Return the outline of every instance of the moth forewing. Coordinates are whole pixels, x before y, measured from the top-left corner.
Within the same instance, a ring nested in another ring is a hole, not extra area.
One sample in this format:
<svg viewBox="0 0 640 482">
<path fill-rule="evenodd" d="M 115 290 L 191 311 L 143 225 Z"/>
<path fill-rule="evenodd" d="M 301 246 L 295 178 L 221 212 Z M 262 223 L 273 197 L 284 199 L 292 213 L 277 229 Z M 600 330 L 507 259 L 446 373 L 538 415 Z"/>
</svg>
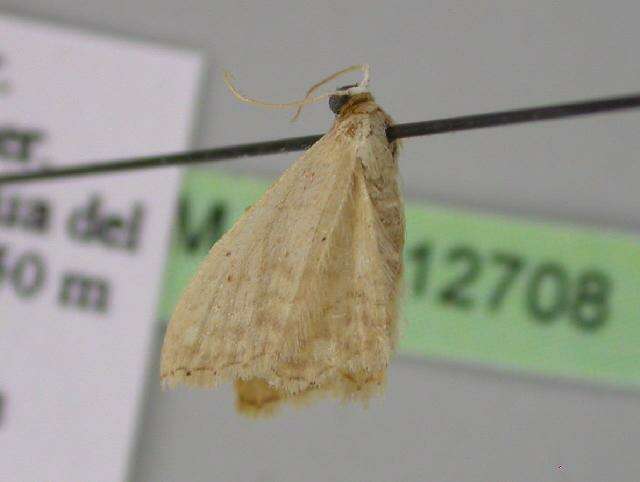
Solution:
<svg viewBox="0 0 640 482">
<path fill-rule="evenodd" d="M 260 414 L 269 412 L 281 401 L 303 400 L 314 394 L 333 394 L 341 398 L 358 396 L 364 399 L 381 387 L 394 346 L 397 327 L 397 309 L 404 239 L 404 215 L 397 180 L 396 146 L 388 143 L 384 131 L 390 120 L 366 93 L 348 100 L 330 131 L 293 164 L 213 247 L 181 297 L 168 328 L 162 351 L 161 376 L 165 384 L 210 387 L 236 379 L 237 405 L 241 411 Z"/>
</svg>

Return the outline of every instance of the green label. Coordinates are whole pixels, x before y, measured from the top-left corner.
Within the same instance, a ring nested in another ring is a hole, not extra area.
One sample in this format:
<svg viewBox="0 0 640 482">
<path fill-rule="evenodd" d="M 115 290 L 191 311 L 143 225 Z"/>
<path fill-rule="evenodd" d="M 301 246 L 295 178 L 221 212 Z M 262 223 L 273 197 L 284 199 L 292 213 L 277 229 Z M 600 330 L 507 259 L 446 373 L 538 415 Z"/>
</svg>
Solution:
<svg viewBox="0 0 640 482">
<path fill-rule="evenodd" d="M 640 242 L 629 236 L 468 213 L 410 203 L 407 207 L 407 242 L 405 252 L 405 292 L 402 315 L 405 320 L 400 348 L 403 353 L 520 368 L 540 373 L 598 380 L 619 384 L 640 384 Z M 267 183 L 215 173 L 195 171 L 185 177 L 161 307 L 161 316 L 168 320 L 182 290 L 211 246 L 266 189 Z"/>
</svg>

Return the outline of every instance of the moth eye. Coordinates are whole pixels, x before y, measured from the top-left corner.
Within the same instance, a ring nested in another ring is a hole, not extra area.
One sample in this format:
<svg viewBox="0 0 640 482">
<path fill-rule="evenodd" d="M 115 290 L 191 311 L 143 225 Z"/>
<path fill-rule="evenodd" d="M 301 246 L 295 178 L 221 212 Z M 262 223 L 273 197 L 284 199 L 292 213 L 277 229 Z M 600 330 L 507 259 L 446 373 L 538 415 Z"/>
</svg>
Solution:
<svg viewBox="0 0 640 482">
<path fill-rule="evenodd" d="M 337 115 L 339 114 L 342 107 L 348 102 L 349 96 L 347 95 L 340 96 L 336 95 L 329 96 L 329 106 L 332 112 Z"/>
<path fill-rule="evenodd" d="M 349 95 L 333 95 L 329 97 L 329 106 L 332 112 L 337 115 L 339 114 L 341 109 L 348 101 L 350 97 Z M 341 91 L 358 86 L 355 84 L 351 85 L 348 85 L 340 87 L 335 90 Z"/>
</svg>

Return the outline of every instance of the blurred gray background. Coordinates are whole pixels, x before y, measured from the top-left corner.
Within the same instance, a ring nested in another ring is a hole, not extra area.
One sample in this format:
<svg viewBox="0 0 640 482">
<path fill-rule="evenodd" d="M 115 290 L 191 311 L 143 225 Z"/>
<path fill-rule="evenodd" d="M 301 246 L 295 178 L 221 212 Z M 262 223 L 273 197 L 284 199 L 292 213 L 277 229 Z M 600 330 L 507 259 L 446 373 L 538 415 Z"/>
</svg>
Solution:
<svg viewBox="0 0 640 482">
<path fill-rule="evenodd" d="M 306 108 L 297 124 L 289 124 L 289 112 L 264 110 L 238 103 L 224 90 L 221 68 L 235 72 L 240 88 L 254 97 L 277 101 L 299 98 L 310 84 L 336 70 L 353 63 L 368 62 L 372 67 L 372 89 L 378 101 L 399 123 L 632 92 L 640 89 L 640 63 L 638 59 L 640 3 L 636 1 L 553 0 L 382 1 L 294 0 L 265 2 L 197 0 L 0 0 L 0 11 L 54 21 L 76 27 L 201 50 L 208 66 L 193 145 L 204 147 L 323 132 L 332 119 L 325 105 Z M 638 393 L 432 361 L 399 359 L 392 366 L 387 394 L 366 410 L 325 401 L 301 411 L 285 410 L 279 418 L 264 422 L 247 421 L 235 415 L 231 390 L 160 392 L 156 378 L 160 334 L 149 360 L 148 398 L 142 410 L 137 448 L 131 462 L 131 481 L 532 481 L 638 481 L 640 472 L 640 397 Z M 407 198 L 471 209 L 638 233 L 640 229 L 640 113 L 628 112 L 589 118 L 501 128 L 407 140 L 400 161 Z M 294 154 L 232 162 L 216 167 L 273 178 L 296 158 Z"/>
</svg>

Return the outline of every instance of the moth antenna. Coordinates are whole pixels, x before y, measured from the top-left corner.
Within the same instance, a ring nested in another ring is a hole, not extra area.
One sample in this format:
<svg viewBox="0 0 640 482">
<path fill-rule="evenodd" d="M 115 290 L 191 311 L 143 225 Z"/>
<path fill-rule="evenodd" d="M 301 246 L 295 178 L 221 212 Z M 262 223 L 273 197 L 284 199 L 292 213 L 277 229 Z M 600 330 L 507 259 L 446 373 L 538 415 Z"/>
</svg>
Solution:
<svg viewBox="0 0 640 482">
<path fill-rule="evenodd" d="M 335 73 L 321 80 L 309 88 L 305 96 L 305 99 L 309 98 L 312 93 L 322 86 L 335 79 L 347 73 L 359 70 L 363 72 L 363 79 L 356 85 L 358 86 L 342 91 L 335 91 L 332 93 L 327 94 L 328 96 L 337 95 L 351 95 L 357 93 L 361 93 L 367 90 L 370 78 L 370 69 L 369 64 L 357 64 L 346 68 Z M 299 105 L 294 115 L 291 120 L 291 122 L 295 122 L 299 116 L 305 104 Z"/>
<path fill-rule="evenodd" d="M 263 101 L 251 98 L 245 95 L 238 90 L 233 83 L 234 77 L 230 72 L 225 70 L 223 79 L 228 88 L 235 97 L 242 102 L 274 109 L 285 109 L 297 107 L 296 112 L 290 121 L 294 122 L 298 118 L 303 107 L 307 105 L 312 104 L 336 95 L 341 96 L 365 92 L 369 82 L 369 64 L 357 64 L 335 73 L 315 84 L 308 90 L 304 98 L 300 100 L 283 103 L 275 103 Z M 350 72 L 358 70 L 363 71 L 363 78 L 356 86 L 346 90 L 336 91 L 320 94 L 312 97 L 311 94 L 323 85 L 346 73 Z"/>
<path fill-rule="evenodd" d="M 306 105 L 320 101 L 332 95 L 336 95 L 336 93 L 329 93 L 323 94 L 310 98 L 306 98 L 301 100 L 282 103 L 274 103 L 251 98 L 243 94 L 233 85 L 232 81 L 234 78 L 230 72 L 226 71 L 224 73 L 224 80 L 227 86 L 234 96 L 240 101 L 269 108 L 280 109 L 284 109 Z"/>
</svg>

